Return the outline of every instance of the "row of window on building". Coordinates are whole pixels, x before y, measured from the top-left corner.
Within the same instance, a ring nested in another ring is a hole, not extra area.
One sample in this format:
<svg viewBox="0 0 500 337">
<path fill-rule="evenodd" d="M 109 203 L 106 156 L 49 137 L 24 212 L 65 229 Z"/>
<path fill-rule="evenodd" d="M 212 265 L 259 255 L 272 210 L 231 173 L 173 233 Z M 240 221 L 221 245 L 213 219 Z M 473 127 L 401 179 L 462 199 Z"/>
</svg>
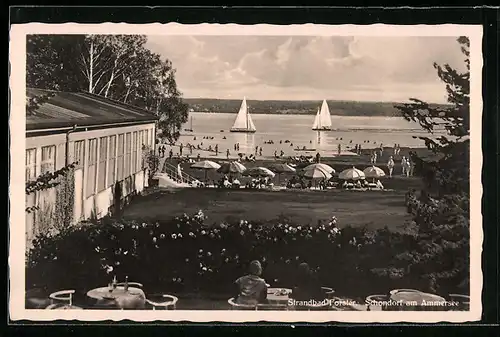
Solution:
<svg viewBox="0 0 500 337">
<path fill-rule="evenodd" d="M 152 130 L 143 130 L 96 138 L 88 139 L 88 152 L 86 155 L 85 140 L 77 141 L 74 142 L 74 160 L 76 167 L 83 170 L 86 183 L 85 197 L 90 197 L 95 192 L 99 193 L 115 183 L 139 171 L 143 168 L 142 157 L 142 150 L 144 145 L 151 145 Z M 40 174 L 54 171 L 56 163 L 56 145 L 41 147 Z M 35 179 L 37 175 L 37 165 L 36 160 L 37 148 L 26 149 L 26 181 Z M 87 161 L 85 164 L 85 156 L 87 156 Z"/>
</svg>

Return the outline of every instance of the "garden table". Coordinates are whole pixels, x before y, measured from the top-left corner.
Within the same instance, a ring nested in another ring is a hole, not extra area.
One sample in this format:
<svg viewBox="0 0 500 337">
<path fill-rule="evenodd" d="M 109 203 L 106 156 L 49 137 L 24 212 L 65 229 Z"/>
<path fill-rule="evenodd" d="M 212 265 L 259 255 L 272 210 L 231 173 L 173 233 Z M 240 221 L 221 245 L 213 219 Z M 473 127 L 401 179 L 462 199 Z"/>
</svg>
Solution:
<svg viewBox="0 0 500 337">
<path fill-rule="evenodd" d="M 268 288 L 267 291 L 267 299 L 270 304 L 288 304 L 289 299 L 289 295 L 292 293 L 292 289 L 284 288 Z"/>
<path fill-rule="evenodd" d="M 129 287 L 127 291 L 123 286 L 119 286 L 114 289 L 110 290 L 108 286 L 94 289 L 87 292 L 87 296 L 93 299 L 97 300 L 98 305 L 105 306 L 116 306 L 121 309 L 141 309 L 145 307 L 146 298 L 143 290 L 139 288 L 133 287 Z"/>
</svg>

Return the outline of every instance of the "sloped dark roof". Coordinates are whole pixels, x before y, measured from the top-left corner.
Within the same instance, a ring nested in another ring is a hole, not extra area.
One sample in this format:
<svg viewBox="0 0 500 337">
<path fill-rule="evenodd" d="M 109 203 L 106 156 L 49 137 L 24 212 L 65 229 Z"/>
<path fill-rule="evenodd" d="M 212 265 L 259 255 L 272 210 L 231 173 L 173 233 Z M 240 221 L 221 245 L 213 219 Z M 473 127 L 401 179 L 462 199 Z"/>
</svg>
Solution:
<svg viewBox="0 0 500 337">
<path fill-rule="evenodd" d="M 26 130 L 42 130 L 46 129 L 70 127 L 76 124 L 79 126 L 96 126 L 108 124 L 112 124 L 132 122 L 150 122 L 159 119 L 153 113 L 136 107 L 97 95 L 86 93 L 62 92 L 28 88 L 27 91 L 27 97 L 32 97 L 44 95 L 51 93 L 56 94 L 37 109 L 35 113 L 26 116 Z"/>
</svg>

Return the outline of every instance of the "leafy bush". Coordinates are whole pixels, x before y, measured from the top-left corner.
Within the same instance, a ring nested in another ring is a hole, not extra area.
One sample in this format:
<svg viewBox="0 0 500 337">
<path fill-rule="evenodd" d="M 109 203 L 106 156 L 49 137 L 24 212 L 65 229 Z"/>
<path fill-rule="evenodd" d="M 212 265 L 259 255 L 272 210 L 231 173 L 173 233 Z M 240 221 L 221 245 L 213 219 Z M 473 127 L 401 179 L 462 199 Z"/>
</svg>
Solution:
<svg viewBox="0 0 500 337">
<path fill-rule="evenodd" d="M 214 294 L 230 294 L 234 280 L 245 273 L 248 263 L 255 258 L 263 262 L 265 279 L 274 286 L 293 286 L 298 264 L 307 261 L 316 273 L 323 285 L 336 288 L 337 292 L 353 296 L 365 296 L 372 293 L 383 292 L 399 287 L 422 287 L 420 280 L 401 272 L 401 259 L 395 259 L 396 254 L 416 245 L 412 235 L 391 232 L 388 228 L 372 232 L 364 228 L 346 227 L 340 230 L 334 218 L 328 225 L 303 226 L 286 222 L 253 223 L 242 220 L 238 222 L 207 225 L 204 214 L 200 211 L 193 216 L 176 217 L 166 221 L 149 223 L 133 221 L 117 222 L 108 218 L 91 225 L 67 229 L 53 236 L 42 236 L 37 238 L 28 254 L 27 277 L 27 288 L 42 288 L 49 291 L 67 288 L 77 289 L 81 293 L 95 287 L 106 285 L 115 274 L 122 281 L 125 277 L 143 283 L 148 292 L 198 292 Z M 393 272 L 378 272 L 393 265 Z"/>
</svg>

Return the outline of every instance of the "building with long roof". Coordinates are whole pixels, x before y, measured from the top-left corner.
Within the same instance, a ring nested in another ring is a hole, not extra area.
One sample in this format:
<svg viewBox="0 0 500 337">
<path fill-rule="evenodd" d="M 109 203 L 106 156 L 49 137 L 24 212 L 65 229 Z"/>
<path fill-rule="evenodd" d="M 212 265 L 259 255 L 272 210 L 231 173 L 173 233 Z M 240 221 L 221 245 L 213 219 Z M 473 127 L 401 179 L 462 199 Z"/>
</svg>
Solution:
<svg viewBox="0 0 500 337">
<path fill-rule="evenodd" d="M 34 180 L 43 173 L 56 171 L 68 164 L 75 163 L 76 167 L 72 175 L 72 222 L 76 222 L 94 217 L 99 218 L 108 214 L 117 203 L 122 204 L 132 195 L 142 192 L 148 183 L 146 165 L 143 159 L 144 149 L 154 149 L 157 117 L 151 112 L 120 102 L 89 93 L 59 92 L 27 88 L 27 98 L 51 97 L 26 116 L 26 181 Z M 28 240 L 59 222 L 57 211 L 59 191 L 57 187 L 26 196 L 26 207 L 37 206 L 37 210 L 26 214 L 26 232 Z"/>
</svg>

